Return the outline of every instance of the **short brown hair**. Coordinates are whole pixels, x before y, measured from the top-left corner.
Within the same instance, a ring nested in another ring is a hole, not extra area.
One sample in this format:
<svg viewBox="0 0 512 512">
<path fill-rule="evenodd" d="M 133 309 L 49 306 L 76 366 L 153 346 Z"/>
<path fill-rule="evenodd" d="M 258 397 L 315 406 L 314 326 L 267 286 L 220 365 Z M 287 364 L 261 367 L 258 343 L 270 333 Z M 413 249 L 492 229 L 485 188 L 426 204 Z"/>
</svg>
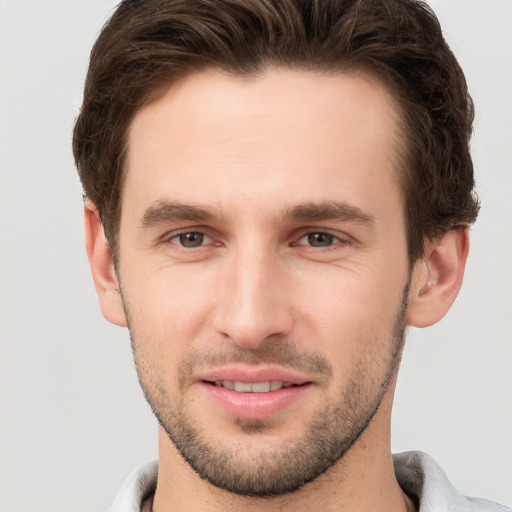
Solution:
<svg viewBox="0 0 512 512">
<path fill-rule="evenodd" d="M 409 259 L 411 263 L 423 255 L 425 239 L 433 239 L 452 229 L 469 225 L 477 218 L 478 204 L 474 191 L 473 167 L 469 147 L 474 111 L 462 70 L 443 37 L 437 17 L 424 2 L 412 0 L 124 0 L 103 28 L 92 50 L 82 106 L 74 128 L 73 149 L 85 196 L 97 206 L 114 259 L 118 254 L 118 236 L 128 128 L 135 114 L 167 86 L 187 74 L 210 67 L 241 75 L 253 76 L 270 66 L 333 72 L 364 70 L 379 76 L 394 94 L 403 117 L 403 158 L 400 178 L 404 197 Z"/>
</svg>

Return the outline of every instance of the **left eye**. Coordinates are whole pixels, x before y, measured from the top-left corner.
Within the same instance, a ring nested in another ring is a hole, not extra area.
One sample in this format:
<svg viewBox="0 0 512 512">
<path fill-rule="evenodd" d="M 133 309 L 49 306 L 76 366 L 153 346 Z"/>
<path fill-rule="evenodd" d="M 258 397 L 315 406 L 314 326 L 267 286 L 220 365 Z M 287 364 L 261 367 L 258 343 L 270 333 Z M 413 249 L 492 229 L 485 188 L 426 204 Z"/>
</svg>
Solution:
<svg viewBox="0 0 512 512">
<path fill-rule="evenodd" d="M 341 240 L 337 237 L 328 233 L 322 232 L 314 232 L 306 235 L 301 238 L 298 242 L 299 245 L 308 245 L 312 247 L 329 247 Z"/>
<path fill-rule="evenodd" d="M 207 243 L 211 242 L 211 238 L 205 234 L 201 232 L 186 232 L 173 236 L 169 241 L 185 248 L 196 248 L 201 246 Z"/>
</svg>

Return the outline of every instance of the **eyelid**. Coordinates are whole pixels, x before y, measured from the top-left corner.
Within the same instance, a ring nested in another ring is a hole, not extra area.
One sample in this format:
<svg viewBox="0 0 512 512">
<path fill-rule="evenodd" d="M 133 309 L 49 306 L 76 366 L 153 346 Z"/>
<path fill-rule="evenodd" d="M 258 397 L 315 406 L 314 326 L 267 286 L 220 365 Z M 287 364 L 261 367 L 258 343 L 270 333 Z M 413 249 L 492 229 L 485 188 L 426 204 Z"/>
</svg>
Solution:
<svg viewBox="0 0 512 512">
<path fill-rule="evenodd" d="M 340 243 L 344 245 L 349 244 L 353 242 L 353 238 L 349 235 L 345 233 L 334 230 L 322 228 L 311 228 L 302 228 L 296 235 L 294 245 L 307 245 L 305 244 L 299 244 L 299 241 L 311 234 L 325 234 L 330 236 L 336 239 L 336 243 Z"/>
<path fill-rule="evenodd" d="M 203 227 L 198 227 L 192 226 L 174 230 L 166 233 L 160 237 L 158 243 L 165 244 L 170 244 L 175 246 L 179 248 L 189 250 L 194 248 L 187 248 L 178 243 L 172 241 L 181 235 L 189 233 L 197 233 L 203 235 L 206 239 L 206 237 L 211 241 L 208 243 L 204 243 L 197 247 L 196 246 L 196 250 L 209 245 L 212 245 L 215 239 L 209 230 Z"/>
<path fill-rule="evenodd" d="M 206 238 L 212 241 L 214 240 L 207 234 L 201 231 L 187 231 L 179 233 L 178 233 L 169 238 L 169 242 L 170 241 L 174 239 L 179 239 L 180 236 L 188 234 L 195 234 L 202 235 L 203 237 L 203 242 Z M 206 243 L 202 243 L 200 246 L 208 245 L 210 244 Z M 180 246 L 182 245 L 180 244 L 176 244 Z"/>
<path fill-rule="evenodd" d="M 293 236 L 291 246 L 301 246 L 310 248 L 316 250 L 324 250 L 335 249 L 350 244 L 355 241 L 351 236 L 344 232 L 340 232 L 336 230 L 326 228 L 310 227 L 304 227 L 297 231 Z M 210 240 L 195 248 L 196 250 L 212 245 L 222 245 L 222 242 L 218 240 L 218 235 L 214 234 L 211 229 L 203 226 L 189 226 L 167 232 L 158 239 L 157 243 L 162 244 L 172 244 L 173 246 L 187 250 L 194 249 L 194 248 L 187 248 L 172 240 L 175 239 L 181 235 L 189 233 L 199 233 Z M 335 239 L 333 245 L 324 247 L 319 247 L 311 246 L 305 243 L 298 243 L 305 237 L 312 234 L 325 234 L 331 236 Z"/>
</svg>

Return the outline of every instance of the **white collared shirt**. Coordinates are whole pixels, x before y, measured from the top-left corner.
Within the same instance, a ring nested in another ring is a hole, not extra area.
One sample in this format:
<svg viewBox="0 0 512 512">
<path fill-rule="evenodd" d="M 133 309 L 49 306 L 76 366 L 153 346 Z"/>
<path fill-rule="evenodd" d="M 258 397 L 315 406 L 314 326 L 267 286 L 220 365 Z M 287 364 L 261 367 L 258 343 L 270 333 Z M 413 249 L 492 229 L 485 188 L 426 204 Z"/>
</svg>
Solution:
<svg viewBox="0 0 512 512">
<path fill-rule="evenodd" d="M 392 455 L 393 459 L 397 481 L 405 492 L 419 503 L 419 512 L 512 512 L 510 508 L 488 500 L 463 496 L 454 488 L 439 465 L 428 454 L 418 451 L 412 451 Z M 153 460 L 144 464 L 131 473 L 121 488 L 112 506 L 108 512 L 141 512 L 143 501 L 153 494 L 156 487 L 158 471 L 158 460 Z"/>
</svg>

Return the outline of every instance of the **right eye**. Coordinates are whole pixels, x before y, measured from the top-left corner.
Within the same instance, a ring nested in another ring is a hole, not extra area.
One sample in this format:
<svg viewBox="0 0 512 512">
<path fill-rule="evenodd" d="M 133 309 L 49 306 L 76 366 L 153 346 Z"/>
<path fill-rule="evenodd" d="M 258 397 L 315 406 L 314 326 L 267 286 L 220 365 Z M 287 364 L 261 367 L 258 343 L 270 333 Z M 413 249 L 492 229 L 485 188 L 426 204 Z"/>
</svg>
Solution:
<svg viewBox="0 0 512 512">
<path fill-rule="evenodd" d="M 300 245 L 308 245 L 312 247 L 319 247 L 317 248 L 329 247 L 340 241 L 338 238 L 331 234 L 323 232 L 313 232 L 307 234 L 300 239 L 298 243 Z"/>
<path fill-rule="evenodd" d="M 170 243 L 180 246 L 184 248 L 191 249 L 200 247 L 204 245 L 212 243 L 213 241 L 209 236 L 202 232 L 196 231 L 191 231 L 189 232 L 183 232 L 175 235 L 169 239 Z"/>
</svg>

